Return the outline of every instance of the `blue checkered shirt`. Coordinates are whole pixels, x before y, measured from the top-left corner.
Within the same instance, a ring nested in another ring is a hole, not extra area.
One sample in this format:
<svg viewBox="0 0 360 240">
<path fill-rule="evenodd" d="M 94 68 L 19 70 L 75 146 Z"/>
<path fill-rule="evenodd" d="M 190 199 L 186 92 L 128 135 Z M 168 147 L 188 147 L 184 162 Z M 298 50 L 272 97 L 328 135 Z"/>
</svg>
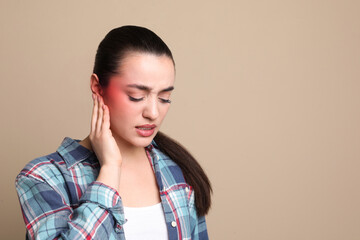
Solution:
<svg viewBox="0 0 360 240">
<path fill-rule="evenodd" d="M 100 166 L 95 154 L 91 151 L 79 144 L 79 141 L 66 136 L 56 152 L 35 159 L 26 165 L 16 178 L 16 187 L 27 231 L 27 238 L 34 239 L 125 239 L 123 227 L 126 222 L 121 198 L 116 190 L 96 180 L 100 170 Z M 194 202 L 194 193 L 191 186 L 186 183 L 181 170 L 178 165 L 158 149 L 156 144 L 153 140 L 150 145 L 144 148 L 154 171 L 159 189 L 162 206 L 164 211 L 168 234 L 170 240 L 185 239 L 208 239 L 207 229 L 204 215 L 198 218 Z"/>
</svg>

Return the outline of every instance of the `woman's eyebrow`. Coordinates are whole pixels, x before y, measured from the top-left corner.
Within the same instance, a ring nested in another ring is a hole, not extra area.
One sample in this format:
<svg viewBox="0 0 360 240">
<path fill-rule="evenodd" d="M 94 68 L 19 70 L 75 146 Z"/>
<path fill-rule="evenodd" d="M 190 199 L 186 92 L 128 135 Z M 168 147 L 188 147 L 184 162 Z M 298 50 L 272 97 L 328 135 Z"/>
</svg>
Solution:
<svg viewBox="0 0 360 240">
<path fill-rule="evenodd" d="M 126 86 L 128 87 L 135 88 L 140 90 L 149 92 L 153 89 L 149 87 L 144 85 L 134 84 L 130 84 Z M 174 87 L 172 86 L 169 87 L 164 89 L 159 92 L 166 92 L 174 90 Z"/>
</svg>

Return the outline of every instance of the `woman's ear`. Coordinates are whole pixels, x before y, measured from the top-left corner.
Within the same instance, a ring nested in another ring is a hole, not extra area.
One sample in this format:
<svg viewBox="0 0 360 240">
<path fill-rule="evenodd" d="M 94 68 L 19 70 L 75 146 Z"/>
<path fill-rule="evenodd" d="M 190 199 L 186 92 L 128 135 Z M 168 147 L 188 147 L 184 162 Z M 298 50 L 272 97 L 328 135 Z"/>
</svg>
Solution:
<svg viewBox="0 0 360 240">
<path fill-rule="evenodd" d="M 94 73 L 91 75 L 90 82 L 90 86 L 92 93 L 99 94 L 97 95 L 103 96 L 103 89 L 99 82 L 98 76 Z"/>
</svg>

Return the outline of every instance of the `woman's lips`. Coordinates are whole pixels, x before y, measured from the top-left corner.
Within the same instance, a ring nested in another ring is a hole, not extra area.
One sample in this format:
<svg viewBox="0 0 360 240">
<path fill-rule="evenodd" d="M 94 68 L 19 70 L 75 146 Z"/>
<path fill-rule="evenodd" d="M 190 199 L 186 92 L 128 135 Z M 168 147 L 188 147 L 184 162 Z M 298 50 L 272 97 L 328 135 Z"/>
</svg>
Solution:
<svg viewBox="0 0 360 240">
<path fill-rule="evenodd" d="M 154 133 L 156 125 L 155 124 L 149 125 L 151 124 L 145 124 L 147 125 L 136 126 L 136 130 L 139 135 L 143 137 L 148 137 L 152 135 Z"/>
</svg>

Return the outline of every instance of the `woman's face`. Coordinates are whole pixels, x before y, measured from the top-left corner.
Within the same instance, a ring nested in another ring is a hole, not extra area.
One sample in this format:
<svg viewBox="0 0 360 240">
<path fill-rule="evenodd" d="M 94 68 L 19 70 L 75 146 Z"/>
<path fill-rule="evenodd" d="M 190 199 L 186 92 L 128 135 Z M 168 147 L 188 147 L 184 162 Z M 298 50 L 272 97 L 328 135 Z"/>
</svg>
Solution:
<svg viewBox="0 0 360 240">
<path fill-rule="evenodd" d="M 104 102 L 109 108 L 110 112 L 110 127 L 115 138 L 125 144 L 129 144 L 133 146 L 142 147 L 149 145 L 154 137 L 157 133 L 167 113 L 170 106 L 170 95 L 173 89 L 175 77 L 175 72 L 173 63 L 171 59 L 165 55 L 158 56 L 153 54 L 132 52 L 126 55 L 121 64 L 118 75 L 110 77 L 108 85 L 103 94 Z"/>
</svg>

